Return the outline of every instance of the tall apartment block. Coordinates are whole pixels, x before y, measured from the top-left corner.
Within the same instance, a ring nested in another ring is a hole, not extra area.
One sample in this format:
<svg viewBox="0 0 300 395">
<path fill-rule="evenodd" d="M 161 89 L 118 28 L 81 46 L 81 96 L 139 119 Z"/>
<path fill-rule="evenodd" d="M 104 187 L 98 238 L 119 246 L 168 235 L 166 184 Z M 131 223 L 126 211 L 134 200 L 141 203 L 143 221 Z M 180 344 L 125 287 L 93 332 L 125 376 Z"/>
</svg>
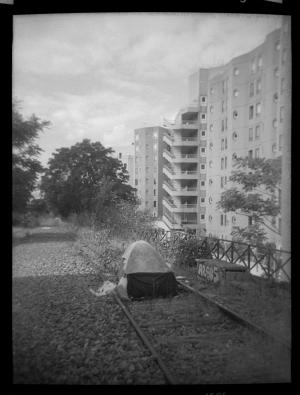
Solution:
<svg viewBox="0 0 300 395">
<path fill-rule="evenodd" d="M 165 125 L 166 129 L 163 139 L 164 146 L 163 151 L 164 166 L 163 169 L 163 220 L 170 229 L 176 230 L 181 229 L 199 231 L 205 228 L 206 167 L 206 159 L 207 149 L 206 145 L 207 129 L 207 96 L 201 86 L 199 93 L 201 93 L 201 106 L 195 106 L 192 105 L 179 111 L 174 123 Z"/>
<path fill-rule="evenodd" d="M 282 206 L 282 217 L 270 218 L 266 230 L 270 239 L 283 248 L 281 234 L 289 232 L 290 182 L 290 143 L 291 121 L 290 115 L 291 99 L 290 87 L 291 83 L 291 60 L 290 17 L 283 17 L 282 27 L 269 34 L 261 45 L 249 52 L 233 59 L 225 65 L 207 69 L 200 69 L 189 78 L 189 106 L 179 111 L 174 123 L 167 126 L 163 140 L 164 147 L 163 156 L 164 161 L 163 176 L 163 220 L 170 229 L 195 229 L 208 235 L 229 239 L 234 226 L 246 226 L 250 218 L 240 213 L 223 213 L 216 207 L 222 192 L 231 186 L 229 178 L 233 169 L 234 158 L 246 156 L 272 158 L 283 156 L 283 185 L 277 196 Z"/>
<path fill-rule="evenodd" d="M 164 128 L 160 126 L 155 126 L 153 127 L 146 127 L 137 129 L 134 131 L 135 137 L 135 184 L 134 186 L 137 190 L 137 195 L 140 200 L 140 209 L 147 211 L 154 217 L 161 218 L 162 214 L 162 172 L 163 166 L 162 162 L 163 140 Z"/>
</svg>

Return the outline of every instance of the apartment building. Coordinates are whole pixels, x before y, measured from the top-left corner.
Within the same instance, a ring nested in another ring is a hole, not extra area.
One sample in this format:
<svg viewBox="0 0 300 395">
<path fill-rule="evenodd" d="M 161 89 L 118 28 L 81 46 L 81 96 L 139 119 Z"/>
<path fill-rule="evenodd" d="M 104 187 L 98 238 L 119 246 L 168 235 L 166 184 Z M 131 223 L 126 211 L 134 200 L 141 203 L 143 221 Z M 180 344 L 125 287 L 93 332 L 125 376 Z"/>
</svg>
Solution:
<svg viewBox="0 0 300 395">
<path fill-rule="evenodd" d="M 135 184 L 134 186 L 137 190 L 137 195 L 140 201 L 140 209 L 148 211 L 153 217 L 161 218 L 162 214 L 162 176 L 163 166 L 162 162 L 163 140 L 164 128 L 160 126 L 154 126 L 135 129 L 134 133 L 135 155 Z"/>
<path fill-rule="evenodd" d="M 217 203 L 220 199 L 221 193 L 231 186 L 229 178 L 233 169 L 234 158 L 250 156 L 255 157 L 274 158 L 283 155 L 283 174 L 290 175 L 290 134 L 291 130 L 290 113 L 291 56 L 290 17 L 283 17 L 282 27 L 269 34 L 261 45 L 249 52 L 233 59 L 225 65 L 207 69 L 202 68 L 189 77 L 189 107 L 180 110 L 174 122 L 165 124 L 165 129 L 163 140 L 163 220 L 170 229 L 191 229 L 221 238 L 231 239 L 231 233 L 234 226 L 246 226 L 250 219 L 242 213 L 224 213 L 217 208 Z M 266 229 L 269 239 L 275 242 L 278 247 L 282 245 L 283 224 L 280 216 L 270 219 Z M 285 187 L 278 191 L 278 197 L 282 204 L 282 212 L 286 213 L 284 220 L 285 230 L 289 225 L 289 194 L 290 176 L 284 179 Z M 285 193 L 285 199 L 280 198 Z"/>
<path fill-rule="evenodd" d="M 191 105 L 186 108 L 181 109 L 173 123 L 166 123 L 166 129 L 163 140 L 163 220 L 170 229 L 177 230 L 205 231 L 205 213 L 206 183 L 206 159 L 207 149 L 206 145 L 207 125 L 207 95 L 204 87 L 201 91 L 201 103 L 200 107 Z"/>
<path fill-rule="evenodd" d="M 207 77 L 207 123 L 208 127 L 207 140 L 208 149 L 207 156 L 206 223 L 206 230 L 208 235 L 229 239 L 234 226 L 246 226 L 250 218 L 240 213 L 223 213 L 215 206 L 220 199 L 221 193 L 231 186 L 229 178 L 233 169 L 234 157 L 255 157 L 274 158 L 282 155 L 283 149 L 283 141 L 287 139 L 291 129 L 290 116 L 287 112 L 287 108 L 290 104 L 291 96 L 287 92 L 287 86 L 290 82 L 290 34 L 289 18 L 285 18 L 281 29 L 274 31 L 268 35 L 263 43 L 252 51 L 235 58 L 226 65 L 209 69 L 201 69 L 190 77 L 190 101 L 200 108 L 203 92 L 200 87 Z M 268 220 L 266 230 L 269 240 L 274 241 L 277 246 L 281 246 L 282 220 L 279 216 Z M 281 200 L 282 193 L 279 189 L 277 197 Z M 284 172 L 290 171 L 286 162 Z"/>
</svg>

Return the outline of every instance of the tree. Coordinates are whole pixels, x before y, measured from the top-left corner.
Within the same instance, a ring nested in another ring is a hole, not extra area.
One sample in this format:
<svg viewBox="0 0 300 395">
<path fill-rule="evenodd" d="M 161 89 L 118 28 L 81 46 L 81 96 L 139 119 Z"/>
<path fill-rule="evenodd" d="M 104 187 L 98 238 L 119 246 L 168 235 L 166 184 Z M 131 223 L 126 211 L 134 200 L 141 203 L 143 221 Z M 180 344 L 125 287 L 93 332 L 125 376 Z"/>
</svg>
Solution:
<svg viewBox="0 0 300 395">
<path fill-rule="evenodd" d="M 127 172 L 121 161 L 110 156 L 114 151 L 110 148 L 106 148 L 99 142 L 92 143 L 89 139 L 85 139 L 81 142 L 76 144 L 69 148 L 63 148 L 57 149 L 48 162 L 48 166 L 41 181 L 41 190 L 50 207 L 55 212 L 63 217 L 66 217 L 73 213 L 78 214 L 85 212 L 94 214 L 100 218 L 109 207 L 113 207 L 118 201 L 122 200 L 135 202 L 134 189 L 125 183 L 129 177 Z"/>
<path fill-rule="evenodd" d="M 244 241 L 254 244 L 261 244 L 267 240 L 266 233 L 263 227 L 265 227 L 276 233 L 280 233 L 271 224 L 270 219 L 275 217 L 280 214 L 280 203 L 276 196 L 281 180 L 281 157 L 273 159 L 257 158 L 236 158 L 234 166 L 238 169 L 232 172 L 229 180 L 238 184 L 242 188 L 233 187 L 223 192 L 217 206 L 225 212 L 233 211 L 248 217 L 248 226 L 243 228 L 235 227 L 232 234 L 235 238 Z"/>
<path fill-rule="evenodd" d="M 19 110 L 19 103 L 14 99 L 12 113 L 12 146 L 13 150 L 12 155 L 13 202 L 13 212 L 16 214 L 21 214 L 25 213 L 38 179 L 38 174 L 43 172 L 43 167 L 37 158 L 42 151 L 42 150 L 35 142 L 40 132 L 41 132 L 51 124 L 47 121 L 42 121 L 33 114 L 29 119 L 25 120 Z"/>
</svg>

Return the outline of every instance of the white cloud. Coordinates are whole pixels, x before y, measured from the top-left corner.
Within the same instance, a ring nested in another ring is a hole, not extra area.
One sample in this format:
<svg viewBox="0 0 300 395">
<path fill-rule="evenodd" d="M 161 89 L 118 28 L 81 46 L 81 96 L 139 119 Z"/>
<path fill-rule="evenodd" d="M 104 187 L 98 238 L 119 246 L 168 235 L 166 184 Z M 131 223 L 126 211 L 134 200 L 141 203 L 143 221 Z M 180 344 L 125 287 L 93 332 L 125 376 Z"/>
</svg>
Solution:
<svg viewBox="0 0 300 395">
<path fill-rule="evenodd" d="M 41 118 L 52 121 L 52 127 L 41 136 L 40 143 L 49 155 L 55 147 L 68 146 L 84 138 L 97 139 L 108 145 L 126 145 L 131 141 L 133 129 L 151 124 L 157 124 L 162 117 L 173 119 L 180 107 L 186 105 L 188 75 L 198 68 L 217 62 L 227 62 L 233 57 L 248 51 L 263 41 L 266 34 L 278 27 L 280 17 L 276 16 L 166 13 L 162 14 L 140 13 L 136 14 L 89 14 L 14 16 L 13 71 L 13 94 L 23 101 L 23 114 L 28 115 L 34 113 Z"/>
</svg>

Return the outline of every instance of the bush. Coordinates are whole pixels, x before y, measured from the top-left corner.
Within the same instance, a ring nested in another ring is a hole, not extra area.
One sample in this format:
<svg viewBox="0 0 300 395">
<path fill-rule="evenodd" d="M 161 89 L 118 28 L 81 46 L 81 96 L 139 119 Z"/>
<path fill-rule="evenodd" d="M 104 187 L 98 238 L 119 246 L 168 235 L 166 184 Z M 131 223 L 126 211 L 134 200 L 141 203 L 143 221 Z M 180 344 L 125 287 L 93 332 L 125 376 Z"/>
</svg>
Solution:
<svg viewBox="0 0 300 395">
<path fill-rule="evenodd" d="M 175 263 L 179 265 L 190 266 L 196 266 L 195 258 L 204 258 L 211 259 L 212 257 L 209 247 L 208 243 L 206 243 L 206 240 L 194 238 L 187 239 L 179 239 L 175 253 Z"/>
<path fill-rule="evenodd" d="M 12 217 L 13 226 L 17 226 L 15 225 L 21 226 L 27 228 L 31 228 L 38 227 L 40 224 L 39 217 L 36 215 L 29 212 L 21 214 L 19 213 L 13 213 L 13 219 Z"/>
</svg>

